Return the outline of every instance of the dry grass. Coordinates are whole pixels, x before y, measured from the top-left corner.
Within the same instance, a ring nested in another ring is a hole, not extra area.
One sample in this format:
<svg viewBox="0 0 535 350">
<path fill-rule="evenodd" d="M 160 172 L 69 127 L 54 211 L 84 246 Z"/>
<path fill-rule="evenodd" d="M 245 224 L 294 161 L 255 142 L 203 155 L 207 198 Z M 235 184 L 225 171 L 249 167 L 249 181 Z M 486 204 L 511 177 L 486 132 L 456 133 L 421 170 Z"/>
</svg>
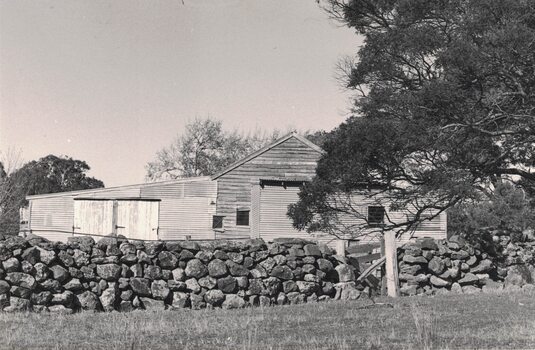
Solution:
<svg viewBox="0 0 535 350">
<path fill-rule="evenodd" d="M 435 349 L 477 348 L 482 349 L 496 348 L 521 349 L 535 348 L 535 296 L 526 293 L 502 294 L 452 295 L 429 298 L 403 298 L 393 301 L 394 308 L 380 308 L 362 309 L 363 302 L 345 302 L 237 310 L 216 310 L 164 312 L 154 313 L 144 312 L 96 314 L 84 313 L 67 316 L 28 314 L 0 314 L 0 348 L 13 349 L 238 349 Z"/>
</svg>

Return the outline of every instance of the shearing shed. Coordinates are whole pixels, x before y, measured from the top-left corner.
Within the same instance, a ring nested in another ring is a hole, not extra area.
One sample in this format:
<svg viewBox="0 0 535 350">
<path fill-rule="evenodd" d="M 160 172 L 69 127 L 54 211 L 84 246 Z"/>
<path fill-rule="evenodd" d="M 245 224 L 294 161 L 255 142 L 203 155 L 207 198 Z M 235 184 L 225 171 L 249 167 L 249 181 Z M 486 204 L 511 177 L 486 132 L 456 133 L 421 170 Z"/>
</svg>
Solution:
<svg viewBox="0 0 535 350">
<path fill-rule="evenodd" d="M 298 200 L 299 186 L 313 178 L 318 160 L 322 154 L 321 148 L 296 133 L 290 133 L 212 176 L 181 179 L 160 182 L 78 191 L 28 196 L 27 221 L 26 227 L 34 234 L 53 240 L 67 241 L 68 237 L 79 235 L 91 235 L 95 236 L 120 235 L 133 239 L 148 240 L 197 240 L 262 238 L 267 241 L 283 237 L 314 239 L 326 242 L 333 242 L 333 237 L 320 234 L 313 235 L 295 230 L 286 214 L 288 206 Z M 418 228 L 414 235 L 418 237 L 425 236 L 446 239 L 446 215 L 444 213 Z M 362 205 L 371 219 L 382 220 L 374 216 L 383 215 L 385 209 L 378 210 L 374 205 L 363 200 Z"/>
</svg>

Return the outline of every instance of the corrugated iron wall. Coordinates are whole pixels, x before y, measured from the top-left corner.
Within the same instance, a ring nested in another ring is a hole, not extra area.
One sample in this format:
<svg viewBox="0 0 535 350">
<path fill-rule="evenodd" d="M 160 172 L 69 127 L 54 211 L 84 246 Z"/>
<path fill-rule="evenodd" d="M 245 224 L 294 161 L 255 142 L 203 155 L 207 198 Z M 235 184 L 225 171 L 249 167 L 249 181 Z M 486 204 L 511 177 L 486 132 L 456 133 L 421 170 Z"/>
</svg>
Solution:
<svg viewBox="0 0 535 350">
<path fill-rule="evenodd" d="M 206 180 L 148 186 L 141 189 L 141 197 L 157 198 L 161 199 L 160 205 L 159 228 L 159 238 L 163 240 L 176 240 L 189 238 L 194 240 L 197 239 L 214 239 L 214 233 L 212 226 L 212 217 L 215 213 L 216 206 L 215 203 L 217 195 L 217 182 L 207 179 Z"/>
</svg>

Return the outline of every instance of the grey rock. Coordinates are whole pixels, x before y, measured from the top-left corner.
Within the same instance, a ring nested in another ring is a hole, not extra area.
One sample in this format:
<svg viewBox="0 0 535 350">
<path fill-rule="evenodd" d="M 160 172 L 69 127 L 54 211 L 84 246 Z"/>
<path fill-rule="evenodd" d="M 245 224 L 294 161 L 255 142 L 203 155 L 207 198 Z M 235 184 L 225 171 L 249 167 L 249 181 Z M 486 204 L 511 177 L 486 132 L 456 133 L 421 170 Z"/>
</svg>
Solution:
<svg viewBox="0 0 535 350">
<path fill-rule="evenodd" d="M 144 277 L 151 280 L 157 280 L 163 278 L 161 268 L 158 266 L 152 265 L 148 265 L 150 266 L 146 266 L 144 270 Z"/>
<path fill-rule="evenodd" d="M 209 276 L 204 276 L 206 277 L 203 277 L 198 280 L 198 284 L 202 287 L 208 289 L 213 289 L 217 284 L 217 279 L 213 277 Z"/>
<path fill-rule="evenodd" d="M 225 293 L 235 293 L 237 289 L 237 282 L 235 278 L 231 276 L 226 276 L 228 277 L 224 277 L 217 280 L 217 288 Z"/>
<path fill-rule="evenodd" d="M 72 305 L 74 301 L 74 294 L 70 291 L 63 291 L 65 292 L 53 294 L 50 303 L 54 305 L 63 305 L 68 307 Z"/>
<path fill-rule="evenodd" d="M 63 285 L 66 290 L 75 291 L 82 290 L 83 288 L 82 284 L 79 279 L 75 278 L 74 278 L 70 280 L 70 281 Z"/>
<path fill-rule="evenodd" d="M 196 253 L 198 254 L 195 254 L 195 258 L 196 258 L 200 260 L 204 263 L 209 263 L 213 256 L 213 253 L 209 251 L 203 250 L 200 251 Z"/>
<path fill-rule="evenodd" d="M 470 272 L 475 273 L 473 274 L 483 273 L 487 273 L 493 270 L 493 265 L 492 261 L 488 259 L 484 259 L 476 266 L 472 268 L 471 268 Z"/>
<path fill-rule="evenodd" d="M 142 278 L 132 278 L 130 281 L 130 285 L 133 291 L 139 296 L 150 296 L 151 294 L 150 282 L 148 279 Z"/>
<path fill-rule="evenodd" d="M 48 279 L 44 281 L 39 283 L 39 285 L 42 289 L 47 290 L 54 292 L 60 292 L 62 289 L 62 287 L 58 280 L 52 279 Z"/>
<path fill-rule="evenodd" d="M 333 265 L 329 260 L 325 259 L 321 258 L 323 259 L 318 259 L 316 262 L 318 267 L 321 271 L 328 272 L 332 271 L 334 267 L 333 266 Z"/>
<path fill-rule="evenodd" d="M 432 275 L 430 278 L 430 282 L 433 286 L 438 287 L 446 287 L 450 285 L 452 283 L 448 281 L 440 278 L 436 276 Z"/>
<path fill-rule="evenodd" d="M 426 264 L 428 263 L 427 259 L 422 256 L 414 256 L 405 254 L 403 258 L 403 261 L 410 264 Z"/>
<path fill-rule="evenodd" d="M 65 251 L 63 250 L 59 252 L 58 256 L 59 260 L 63 263 L 64 266 L 69 267 L 74 266 L 74 258 Z"/>
<path fill-rule="evenodd" d="M 298 292 L 292 292 L 286 294 L 288 300 L 290 304 L 294 305 L 299 304 L 304 304 L 306 301 L 306 295 Z"/>
<path fill-rule="evenodd" d="M 314 274 L 316 272 L 316 268 L 311 264 L 305 264 L 301 267 L 302 269 L 302 271 L 306 274 Z"/>
<path fill-rule="evenodd" d="M 0 280 L 0 294 L 2 294 L 6 293 L 10 290 L 10 286 L 6 281 Z"/>
<path fill-rule="evenodd" d="M 249 275 L 249 271 L 245 266 L 232 262 L 234 261 L 227 260 L 226 263 L 231 275 L 236 277 L 237 276 L 243 276 L 245 277 Z"/>
<path fill-rule="evenodd" d="M 167 299 L 170 293 L 170 289 L 168 287 L 166 282 L 162 280 L 155 280 L 157 281 L 153 281 L 151 285 L 151 289 L 152 295 L 154 299 L 163 300 Z"/>
<path fill-rule="evenodd" d="M 187 289 L 194 293 L 198 293 L 201 291 L 201 287 L 198 282 L 195 278 L 191 278 L 185 281 Z"/>
<path fill-rule="evenodd" d="M 11 285 L 15 285 L 18 286 L 32 290 L 37 286 L 37 283 L 34 277 L 28 274 L 27 274 L 20 272 L 11 272 L 6 274 L 5 280 L 9 282 Z"/>
<path fill-rule="evenodd" d="M 280 292 L 282 288 L 282 285 L 281 280 L 275 277 L 270 277 L 263 280 L 264 289 L 264 293 L 270 296 L 276 296 Z"/>
<path fill-rule="evenodd" d="M 338 278 L 339 282 L 348 282 L 353 281 L 355 280 L 355 276 L 353 270 L 350 266 L 350 265 L 345 264 L 341 264 L 335 267 L 335 269 L 338 275 Z"/>
<path fill-rule="evenodd" d="M 270 276 L 280 278 L 278 279 L 285 280 L 290 280 L 294 277 L 291 269 L 287 266 L 283 265 L 284 266 L 275 266 L 272 270 L 270 274 Z"/>
<path fill-rule="evenodd" d="M 40 252 L 38 248 L 36 247 L 32 247 L 25 249 L 21 256 L 22 258 L 23 259 L 33 265 L 40 261 Z"/>
<path fill-rule="evenodd" d="M 14 258 L 10 258 L 2 262 L 2 266 L 3 268 L 7 273 L 12 272 L 20 272 L 21 270 L 21 265 L 18 259 L 13 257 Z"/>
<path fill-rule="evenodd" d="M 229 259 L 236 263 L 240 264 L 244 261 L 244 257 L 241 253 L 233 252 L 228 252 L 227 255 Z"/>
<path fill-rule="evenodd" d="M 178 264 L 178 259 L 173 252 L 163 251 L 158 254 L 158 258 L 160 265 L 163 269 L 175 269 Z"/>
<path fill-rule="evenodd" d="M 48 311 L 53 314 L 64 315 L 69 315 L 74 313 L 74 310 L 63 305 L 52 305 L 48 307 Z"/>
<path fill-rule="evenodd" d="M 431 259 L 428 264 L 428 268 L 433 274 L 438 275 L 442 274 L 445 271 L 446 267 L 444 260 L 436 256 Z"/>
<path fill-rule="evenodd" d="M 477 276 L 471 273 L 466 273 L 464 277 L 459 280 L 458 283 L 462 286 L 476 284 L 479 280 Z"/>
<path fill-rule="evenodd" d="M 31 309 L 31 305 L 30 300 L 11 296 L 9 299 L 10 306 L 5 307 L 4 310 L 6 312 L 16 312 L 27 311 Z"/>
<path fill-rule="evenodd" d="M 190 299 L 188 294 L 181 292 L 173 292 L 172 305 L 175 308 L 185 308 L 189 307 L 190 303 L 189 304 Z"/>
<path fill-rule="evenodd" d="M 237 284 L 240 289 L 245 289 L 247 288 L 249 284 L 249 280 L 247 277 L 241 276 L 239 277 L 235 277 Z"/>
<path fill-rule="evenodd" d="M 192 309 L 197 310 L 202 309 L 206 307 L 206 303 L 204 300 L 203 296 L 201 296 L 197 294 L 190 294 L 189 299 L 191 306 Z"/>
<path fill-rule="evenodd" d="M 30 299 L 30 297 L 32 293 L 32 291 L 26 288 L 17 286 L 12 286 L 10 290 L 10 294 L 13 296 L 14 296 L 26 299 Z"/>
<path fill-rule="evenodd" d="M 204 300 L 209 304 L 214 306 L 218 306 L 222 304 L 225 299 L 225 295 L 222 291 L 215 289 L 213 290 L 208 290 L 204 296 Z"/>
<path fill-rule="evenodd" d="M 151 298 L 145 297 L 139 297 L 140 300 L 145 309 L 145 310 L 153 312 L 161 311 L 165 310 L 165 305 L 164 301 L 160 300 L 156 300 Z"/>
<path fill-rule="evenodd" d="M 115 285 L 110 285 L 109 287 L 102 292 L 102 294 L 99 299 L 100 299 L 101 304 L 104 311 L 109 312 L 115 310 L 115 306 L 117 298 L 117 295 L 118 291 Z"/>
<path fill-rule="evenodd" d="M 75 249 L 73 255 L 74 262 L 77 267 L 80 267 L 88 265 L 90 261 L 90 255 L 85 252 L 78 249 Z"/>
<path fill-rule="evenodd" d="M 181 268 L 177 268 L 172 271 L 173 280 L 178 281 L 185 281 L 186 277 L 185 271 Z"/>
<path fill-rule="evenodd" d="M 208 271 L 209 275 L 216 278 L 225 276 L 228 272 L 227 265 L 224 260 L 217 259 L 213 259 L 208 265 Z"/>
<path fill-rule="evenodd" d="M 89 291 L 86 291 L 78 295 L 76 295 L 77 302 L 81 309 L 89 311 L 95 311 L 100 308 L 100 303 L 98 298 L 97 295 Z"/>
<path fill-rule="evenodd" d="M 314 244 L 308 244 L 303 247 L 305 255 L 307 256 L 311 256 L 320 257 L 322 256 L 321 252 L 318 246 Z"/>
<path fill-rule="evenodd" d="M 234 309 L 241 308 L 245 307 L 246 303 L 244 299 L 235 294 L 227 294 L 222 305 L 223 309 Z"/>
<path fill-rule="evenodd" d="M 34 276 L 37 282 L 41 282 L 47 279 L 50 275 L 50 271 L 47 266 L 43 263 L 40 262 L 34 265 Z"/>
<path fill-rule="evenodd" d="M 316 292 L 316 291 L 320 290 L 318 283 L 314 282 L 298 281 L 296 281 L 296 284 L 300 292 L 306 295 L 309 295 Z"/>
<path fill-rule="evenodd" d="M 258 265 L 263 268 L 269 273 L 271 272 L 271 271 L 277 264 L 276 260 L 271 257 L 269 257 L 263 261 Z"/>
<path fill-rule="evenodd" d="M 97 265 L 97 270 L 96 268 L 97 274 L 98 276 L 107 281 L 116 281 L 121 277 L 122 267 L 116 264 L 105 264 L 103 265 Z"/>
<path fill-rule="evenodd" d="M 251 270 L 250 271 L 251 276 L 254 278 L 263 278 L 268 277 L 268 274 L 266 270 L 261 266 L 257 266 Z"/>
<path fill-rule="evenodd" d="M 193 259 L 188 261 L 185 271 L 186 275 L 189 277 L 201 278 L 208 274 L 208 270 L 206 266 L 198 259 Z"/>
</svg>

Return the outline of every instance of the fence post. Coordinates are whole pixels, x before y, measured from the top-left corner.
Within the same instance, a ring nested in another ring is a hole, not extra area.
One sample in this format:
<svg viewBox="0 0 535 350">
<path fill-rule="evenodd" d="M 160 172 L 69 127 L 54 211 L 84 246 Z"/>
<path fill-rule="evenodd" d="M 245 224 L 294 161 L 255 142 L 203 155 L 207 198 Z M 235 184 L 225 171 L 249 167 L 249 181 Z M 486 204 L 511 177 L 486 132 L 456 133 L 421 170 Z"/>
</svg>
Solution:
<svg viewBox="0 0 535 350">
<path fill-rule="evenodd" d="M 336 242 L 336 248 L 335 246 L 336 254 L 338 255 L 345 256 L 346 242 L 346 240 L 340 239 L 339 238 Z"/>
<path fill-rule="evenodd" d="M 396 232 L 393 230 L 389 230 L 384 232 L 384 237 L 385 257 L 386 259 L 385 264 L 388 296 L 393 297 L 398 297 L 399 295 L 398 265 L 397 259 Z"/>
</svg>

